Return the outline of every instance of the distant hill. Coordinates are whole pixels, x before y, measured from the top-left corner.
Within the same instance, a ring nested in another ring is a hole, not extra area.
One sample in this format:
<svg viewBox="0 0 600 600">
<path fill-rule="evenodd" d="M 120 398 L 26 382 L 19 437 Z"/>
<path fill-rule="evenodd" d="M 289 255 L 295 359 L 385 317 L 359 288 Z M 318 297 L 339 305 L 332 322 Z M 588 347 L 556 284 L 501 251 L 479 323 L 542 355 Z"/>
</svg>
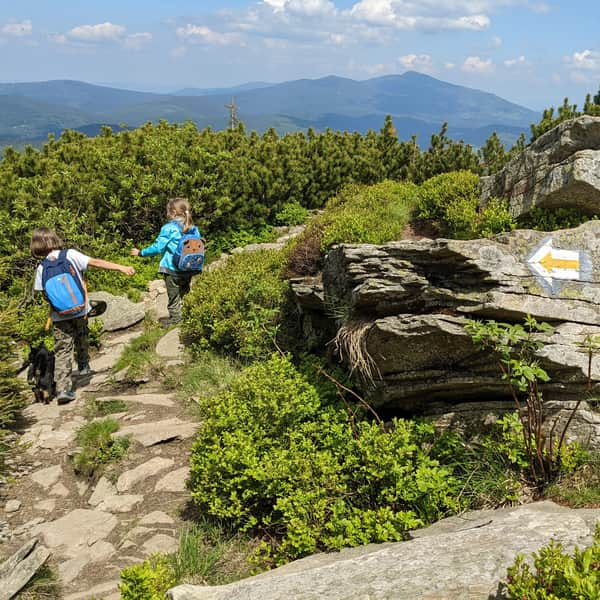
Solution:
<svg viewBox="0 0 600 600">
<path fill-rule="evenodd" d="M 448 122 L 450 136 L 478 146 L 495 130 L 507 144 L 511 144 L 522 131 L 528 131 L 530 124 L 539 120 L 538 113 L 489 93 L 448 83 L 415 71 L 361 81 L 332 76 L 314 80 L 305 79 L 275 84 L 256 82 L 230 88 L 188 88 L 172 94 L 159 94 L 126 90 L 67 80 L 32 83 L 0 84 L 0 144 L 13 143 L 17 145 L 46 139 L 47 133 L 72 127 L 84 131 L 96 131 L 102 123 L 126 123 L 130 128 L 164 119 L 173 122 L 193 121 L 201 128 L 208 126 L 220 130 L 228 125 L 228 112 L 225 106 L 234 94 L 240 117 L 249 130 L 263 131 L 272 126 L 281 133 L 310 128 L 321 131 L 327 128 L 365 132 L 370 129 L 381 129 L 386 114 L 391 114 L 400 138 L 407 139 L 415 133 L 421 146 L 426 147 L 432 133 L 436 133 L 444 121 Z"/>
</svg>

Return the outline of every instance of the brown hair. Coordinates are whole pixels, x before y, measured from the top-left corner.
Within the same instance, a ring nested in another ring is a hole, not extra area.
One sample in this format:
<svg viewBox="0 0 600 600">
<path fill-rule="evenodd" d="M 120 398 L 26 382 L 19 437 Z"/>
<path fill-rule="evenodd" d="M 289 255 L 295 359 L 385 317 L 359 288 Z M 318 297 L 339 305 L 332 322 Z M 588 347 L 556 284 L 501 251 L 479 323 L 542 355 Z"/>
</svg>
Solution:
<svg viewBox="0 0 600 600">
<path fill-rule="evenodd" d="M 64 249 L 64 241 L 58 236 L 54 230 L 45 227 L 41 227 L 34 230 L 31 237 L 30 250 L 33 257 L 38 258 L 45 258 L 51 251 Z"/>
<path fill-rule="evenodd" d="M 190 205 L 189 201 L 185 198 L 179 197 L 169 199 L 167 206 L 167 214 L 170 219 L 174 219 L 178 217 L 182 218 L 184 222 L 183 225 L 183 232 L 187 232 L 191 228 L 193 224 Z"/>
</svg>

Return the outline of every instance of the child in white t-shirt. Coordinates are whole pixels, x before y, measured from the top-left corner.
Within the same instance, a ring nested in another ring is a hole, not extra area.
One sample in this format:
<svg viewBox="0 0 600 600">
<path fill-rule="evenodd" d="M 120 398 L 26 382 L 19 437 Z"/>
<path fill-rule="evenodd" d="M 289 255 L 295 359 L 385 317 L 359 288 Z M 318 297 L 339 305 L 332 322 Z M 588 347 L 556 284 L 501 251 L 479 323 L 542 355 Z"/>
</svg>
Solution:
<svg viewBox="0 0 600 600">
<path fill-rule="evenodd" d="M 88 304 L 83 315 L 72 317 L 61 315 L 52 309 L 51 316 L 53 324 L 55 363 L 55 379 L 57 394 L 57 402 L 61 404 L 69 402 L 75 399 L 72 381 L 72 359 L 74 350 L 76 356 L 80 375 L 90 374 L 88 350 L 88 328 L 87 315 L 92 307 Z M 32 232 L 32 236 L 30 248 L 32 256 L 39 259 L 57 260 L 60 252 L 65 244 L 51 228 L 38 228 Z M 76 275 L 83 284 L 83 274 L 89 266 L 118 271 L 130 276 L 136 272 L 134 268 L 90 257 L 76 250 L 68 249 L 65 256 L 75 269 Z M 34 285 L 34 291 L 43 291 L 43 267 L 41 263 L 37 268 Z"/>
</svg>

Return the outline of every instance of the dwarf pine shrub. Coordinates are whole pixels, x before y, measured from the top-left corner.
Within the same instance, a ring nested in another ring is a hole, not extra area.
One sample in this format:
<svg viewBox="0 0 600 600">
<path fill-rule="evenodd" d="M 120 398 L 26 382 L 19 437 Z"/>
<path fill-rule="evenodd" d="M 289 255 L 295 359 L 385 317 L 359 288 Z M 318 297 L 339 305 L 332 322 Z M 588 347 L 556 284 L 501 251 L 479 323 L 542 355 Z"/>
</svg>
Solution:
<svg viewBox="0 0 600 600">
<path fill-rule="evenodd" d="M 323 405 L 315 388 L 285 357 L 275 356 L 269 360 L 247 368 L 228 390 L 212 398 L 201 399 L 201 412 L 205 417 L 192 449 L 189 487 L 193 500 L 201 512 L 226 521 L 241 531 L 259 531 L 266 533 L 262 554 L 277 564 L 318 551 L 376 542 L 401 540 L 407 530 L 439 518 L 456 507 L 457 483 L 450 471 L 431 456 L 436 442 L 432 425 L 395 419 L 388 430 L 368 421 L 350 424 L 345 410 Z"/>
<path fill-rule="evenodd" d="M 7 448 L 4 443 L 4 439 L 8 430 L 25 404 L 24 385 L 17 377 L 16 369 L 17 365 L 16 352 L 17 348 L 13 338 L 17 322 L 17 313 L 13 308 L 0 310 L 0 470 L 2 470 L 3 457 Z"/>
<path fill-rule="evenodd" d="M 280 277 L 284 253 L 274 250 L 263 250 L 256 252 L 244 252 L 231 256 L 223 266 L 199 277 L 190 293 L 186 296 L 183 314 L 182 331 L 188 343 L 200 350 L 210 348 L 243 359 L 253 359 L 268 355 L 274 349 L 273 340 L 277 332 L 287 283 Z"/>
</svg>

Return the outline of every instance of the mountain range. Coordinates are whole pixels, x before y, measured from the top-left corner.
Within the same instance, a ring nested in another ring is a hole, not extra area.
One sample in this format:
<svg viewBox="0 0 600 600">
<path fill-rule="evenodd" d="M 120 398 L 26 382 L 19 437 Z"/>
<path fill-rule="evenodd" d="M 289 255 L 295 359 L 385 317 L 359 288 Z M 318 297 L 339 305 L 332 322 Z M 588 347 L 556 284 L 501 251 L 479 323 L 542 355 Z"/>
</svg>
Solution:
<svg viewBox="0 0 600 600">
<path fill-rule="evenodd" d="M 120 123 L 132 127 L 164 119 L 170 122 L 194 121 L 200 128 L 222 129 L 228 126 L 229 112 L 225 105 L 234 100 L 239 116 L 248 130 L 264 131 L 272 126 L 281 133 L 312 128 L 320 132 L 327 128 L 363 132 L 380 129 L 387 114 L 392 115 L 400 140 L 416 134 L 421 147 L 427 147 L 430 135 L 438 132 L 442 123 L 449 122 L 449 136 L 480 146 L 494 130 L 508 146 L 540 116 L 537 112 L 510 102 L 490 93 L 444 82 L 430 76 L 413 72 L 360 81 L 333 76 L 316 79 L 304 79 L 276 84 L 256 82 L 229 88 L 187 88 L 168 94 L 135 91 L 95 85 L 69 80 L 23 83 L 0 83 L 0 146 L 11 144 L 18 146 L 44 141 L 49 133 L 59 135 L 66 127 L 94 135 L 103 123 L 118 129 Z"/>
</svg>

